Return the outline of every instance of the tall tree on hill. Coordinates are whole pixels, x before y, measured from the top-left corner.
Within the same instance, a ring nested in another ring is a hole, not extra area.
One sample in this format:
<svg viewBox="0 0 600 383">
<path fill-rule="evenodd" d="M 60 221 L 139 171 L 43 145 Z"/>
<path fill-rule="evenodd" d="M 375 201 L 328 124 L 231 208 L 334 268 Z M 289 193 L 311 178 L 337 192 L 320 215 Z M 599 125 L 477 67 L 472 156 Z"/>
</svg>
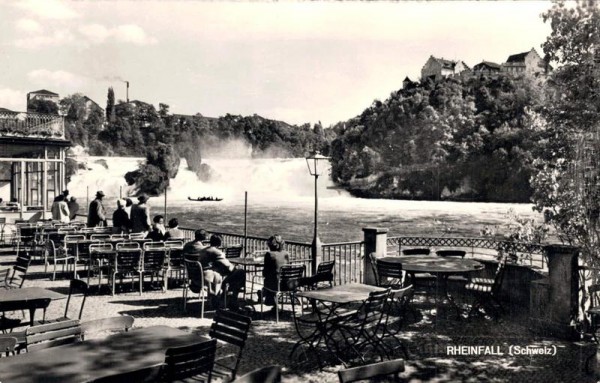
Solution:
<svg viewBox="0 0 600 383">
<path fill-rule="evenodd" d="M 107 98 L 106 115 L 107 121 L 111 122 L 111 123 L 115 121 L 115 98 L 114 91 L 112 87 L 109 87 L 108 90 Z"/>
</svg>

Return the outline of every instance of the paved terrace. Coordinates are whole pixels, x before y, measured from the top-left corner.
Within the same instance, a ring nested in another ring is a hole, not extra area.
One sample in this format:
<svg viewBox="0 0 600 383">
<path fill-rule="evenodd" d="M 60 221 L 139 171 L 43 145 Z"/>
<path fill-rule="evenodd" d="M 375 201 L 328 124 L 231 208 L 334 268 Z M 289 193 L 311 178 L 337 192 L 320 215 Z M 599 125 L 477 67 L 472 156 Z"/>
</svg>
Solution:
<svg viewBox="0 0 600 383">
<path fill-rule="evenodd" d="M 597 378 L 582 371 L 585 358 L 596 348 L 589 342 L 570 342 L 536 336 L 530 332 L 526 325 L 526 319 L 517 313 L 506 314 L 499 322 L 484 318 L 456 321 L 451 314 L 448 320 L 437 320 L 431 304 L 422 294 L 415 297 L 416 318 L 410 316 L 404 337 L 411 356 L 402 377 L 408 382 L 431 381 L 445 382 L 452 381 L 479 382 L 596 382 Z M 87 320 L 125 314 L 132 315 L 135 319 L 134 327 L 144 327 L 154 325 L 167 325 L 200 334 L 207 334 L 213 313 L 209 310 L 204 320 L 199 318 L 200 307 L 196 300 L 189 304 L 187 313 L 182 310 L 182 288 L 166 291 L 148 291 L 151 287 L 146 285 L 144 294 L 140 296 L 135 292 L 123 292 L 113 297 L 109 295 L 89 295 L 82 320 Z M 287 358 L 292 346 L 297 339 L 290 315 L 284 313 L 279 324 L 275 323 L 274 315 L 265 314 L 264 318 L 260 318 L 255 314 L 250 336 L 244 351 L 239 373 L 244 373 L 265 365 L 276 364 L 283 366 L 284 382 L 338 382 L 337 371 L 342 365 L 331 365 L 320 372 L 313 358 L 304 363 L 293 363 Z M 44 273 L 41 265 L 32 265 L 30 279 L 26 280 L 25 286 L 38 286 L 64 293 L 68 293 L 68 279 L 50 281 Z M 500 351 L 504 355 L 452 356 L 447 354 L 446 346 L 494 346 L 493 351 Z M 508 356 L 508 348 L 512 346 L 556 346 L 556 355 Z M 47 313 L 47 318 L 63 316 L 65 300 L 51 303 Z M 10 257 L 2 256 L 3 269 Z M 80 301 L 75 298 L 72 308 L 79 306 Z M 332 360 L 331 356 L 323 354 L 322 358 Z"/>
</svg>

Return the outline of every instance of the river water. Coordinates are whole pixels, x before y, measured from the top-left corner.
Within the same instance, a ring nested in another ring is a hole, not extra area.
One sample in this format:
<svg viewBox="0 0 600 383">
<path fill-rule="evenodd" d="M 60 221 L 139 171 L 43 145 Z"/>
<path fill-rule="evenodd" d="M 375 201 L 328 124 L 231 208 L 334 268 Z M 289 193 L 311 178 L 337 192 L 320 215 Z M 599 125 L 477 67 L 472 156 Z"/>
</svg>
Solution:
<svg viewBox="0 0 600 383">
<path fill-rule="evenodd" d="M 183 160 L 177 177 L 172 182 L 167 194 L 167 218 L 178 217 L 181 226 L 225 232 L 244 233 L 245 192 L 247 192 L 247 230 L 249 235 L 266 236 L 277 233 L 289 240 L 312 242 L 314 222 L 314 178 L 310 176 L 304 159 L 209 158 L 203 161 L 213 168 L 214 176 L 210 182 L 200 182 Z M 503 232 L 508 221 L 507 214 L 510 210 L 521 216 L 541 220 L 541 215 L 532 211 L 531 204 L 520 204 L 364 199 L 351 197 L 344 191 L 333 188 L 331 180 L 325 175 L 318 181 L 319 206 L 318 225 L 320 239 L 325 243 L 361 240 L 363 227 L 389 228 L 389 236 L 412 234 L 477 236 L 484 226 L 497 226 L 497 232 Z M 77 196 L 82 206 L 92 199 L 98 189 L 106 194 L 105 206 L 109 212 L 113 211 L 119 194 L 125 196 L 133 192 L 126 184 L 122 175 L 136 168 L 141 159 L 126 157 L 78 157 L 85 167 L 72 177 L 68 187 L 72 195 Z M 149 199 L 152 214 L 164 214 L 165 195 Z M 204 196 L 223 198 L 222 202 L 188 202 L 188 197 L 198 198 Z"/>
</svg>

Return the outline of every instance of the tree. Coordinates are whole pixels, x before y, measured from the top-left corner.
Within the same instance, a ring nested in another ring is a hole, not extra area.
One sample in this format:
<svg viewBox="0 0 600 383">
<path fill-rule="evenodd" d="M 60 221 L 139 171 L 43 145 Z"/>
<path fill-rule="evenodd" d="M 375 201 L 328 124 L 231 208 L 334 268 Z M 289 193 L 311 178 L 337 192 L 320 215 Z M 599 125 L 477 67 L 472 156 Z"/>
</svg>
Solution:
<svg viewBox="0 0 600 383">
<path fill-rule="evenodd" d="M 542 132 L 540 141 L 543 145 L 537 153 L 535 162 L 536 172 L 531 181 L 534 190 L 533 201 L 537 211 L 543 212 L 548 221 L 555 226 L 563 241 L 580 247 L 583 260 L 590 267 L 600 267 L 600 185 L 598 155 L 600 148 L 600 96 L 597 91 L 600 87 L 600 4 L 594 1 L 582 1 L 566 4 L 561 1 L 553 4 L 552 8 L 543 14 L 544 21 L 551 23 L 552 31 L 543 46 L 546 57 L 558 65 L 548 82 L 551 91 L 540 119 L 539 128 Z M 597 283 L 600 275 L 593 273 L 589 282 Z"/>
<path fill-rule="evenodd" d="M 107 100 L 106 113 L 106 120 L 112 123 L 115 119 L 115 98 L 114 91 L 112 87 L 108 88 Z"/>
<path fill-rule="evenodd" d="M 54 115 L 58 114 L 59 108 L 55 102 L 48 100 L 37 99 L 33 99 L 28 102 L 27 109 L 30 112 L 40 113 L 47 114 L 54 114 Z"/>
</svg>

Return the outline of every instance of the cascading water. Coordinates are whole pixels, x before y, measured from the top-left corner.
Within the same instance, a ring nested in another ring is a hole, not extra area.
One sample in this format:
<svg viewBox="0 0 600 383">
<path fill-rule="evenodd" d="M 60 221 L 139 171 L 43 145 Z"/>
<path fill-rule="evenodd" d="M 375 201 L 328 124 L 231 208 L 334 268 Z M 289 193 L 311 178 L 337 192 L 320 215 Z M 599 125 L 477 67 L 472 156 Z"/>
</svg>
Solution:
<svg viewBox="0 0 600 383">
<path fill-rule="evenodd" d="M 223 202 L 239 200 L 247 190 L 253 200 L 268 201 L 286 201 L 314 199 L 314 177 L 310 176 L 305 159 L 301 158 L 281 159 L 211 158 L 202 161 L 211 167 L 211 179 L 203 183 L 193 171 L 189 170 L 186 161 L 182 159 L 177 176 L 173 179 L 167 192 L 169 201 L 178 202 L 188 198 L 207 197 L 223 198 Z M 85 170 L 80 170 L 69 182 L 68 187 L 72 195 L 85 196 L 89 187 L 90 198 L 97 190 L 101 190 L 108 196 L 117 197 L 121 191 L 124 197 L 132 192 L 132 188 L 126 185 L 124 177 L 125 173 L 136 169 L 142 158 L 120 157 L 82 157 L 77 160 L 85 164 Z M 328 175 L 330 170 L 328 166 L 318 183 L 319 198 L 344 197 L 348 196 L 347 192 L 331 188 L 335 186 Z"/>
</svg>

